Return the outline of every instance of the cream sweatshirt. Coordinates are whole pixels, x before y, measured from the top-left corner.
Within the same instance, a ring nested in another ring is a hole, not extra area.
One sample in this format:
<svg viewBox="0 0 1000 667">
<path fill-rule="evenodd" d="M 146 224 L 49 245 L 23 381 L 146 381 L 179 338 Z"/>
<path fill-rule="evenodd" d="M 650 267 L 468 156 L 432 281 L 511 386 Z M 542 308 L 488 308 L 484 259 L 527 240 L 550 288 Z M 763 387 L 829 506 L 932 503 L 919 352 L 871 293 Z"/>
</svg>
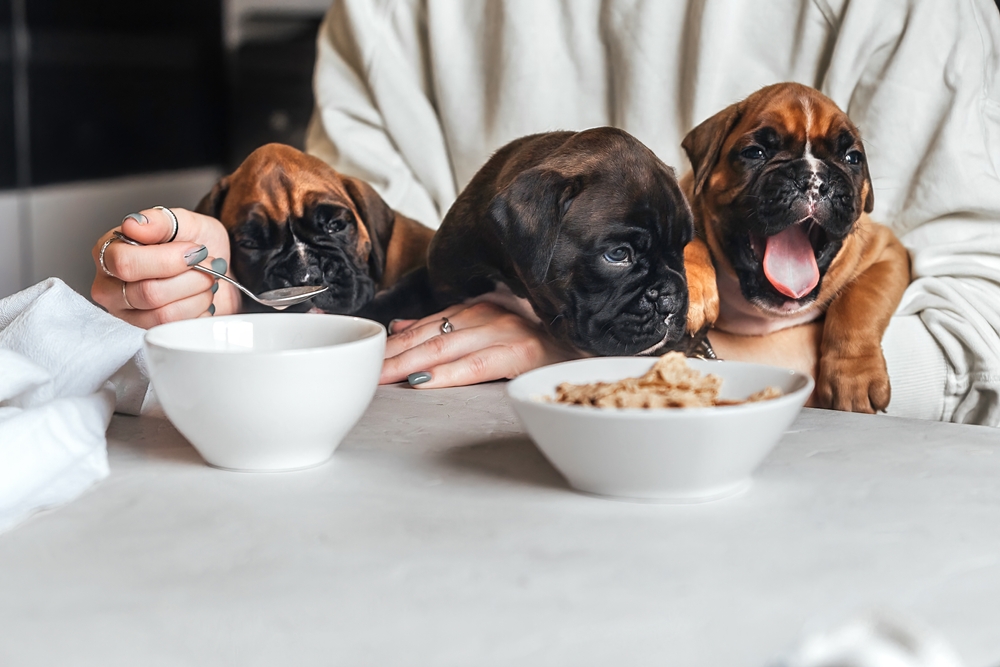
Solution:
<svg viewBox="0 0 1000 667">
<path fill-rule="evenodd" d="M 680 173 L 689 168 L 679 144 L 687 132 L 704 119 L 762 86 L 791 79 L 818 88 L 846 110 L 863 134 L 875 188 L 874 219 L 894 229 L 912 254 L 914 278 L 883 340 L 893 391 L 889 415 L 996 425 L 1000 422 L 1000 14 L 989 0 L 336 0 L 320 31 L 315 83 L 317 105 L 306 148 L 340 170 L 371 182 L 391 206 L 435 228 L 458 193 L 494 150 L 516 137 L 541 131 L 614 125 L 633 133 Z"/>
</svg>

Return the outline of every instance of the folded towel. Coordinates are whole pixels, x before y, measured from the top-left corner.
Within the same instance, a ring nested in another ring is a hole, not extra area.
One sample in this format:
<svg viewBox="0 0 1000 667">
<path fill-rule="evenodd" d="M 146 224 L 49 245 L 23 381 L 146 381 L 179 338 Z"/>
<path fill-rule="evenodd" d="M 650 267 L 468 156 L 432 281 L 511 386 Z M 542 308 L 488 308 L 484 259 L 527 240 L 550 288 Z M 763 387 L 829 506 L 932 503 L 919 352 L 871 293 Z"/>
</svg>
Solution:
<svg viewBox="0 0 1000 667">
<path fill-rule="evenodd" d="M 98 309 L 58 279 L 51 278 L 0 301 L 0 532 L 12 527 L 37 510 L 68 502 L 108 474 L 105 432 L 117 402 L 137 408 L 146 392 L 141 351 L 143 331 Z M 119 397 L 109 379 L 129 363 L 140 371 L 118 374 L 129 381 L 118 383 Z"/>
</svg>

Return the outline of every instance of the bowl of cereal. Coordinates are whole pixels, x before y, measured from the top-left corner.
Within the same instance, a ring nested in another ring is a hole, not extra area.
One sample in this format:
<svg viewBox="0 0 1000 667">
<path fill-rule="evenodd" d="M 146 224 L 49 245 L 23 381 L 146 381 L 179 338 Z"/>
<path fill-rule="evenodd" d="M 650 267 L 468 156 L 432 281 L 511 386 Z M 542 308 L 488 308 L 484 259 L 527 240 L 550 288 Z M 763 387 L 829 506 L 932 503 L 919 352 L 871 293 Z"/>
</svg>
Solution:
<svg viewBox="0 0 1000 667">
<path fill-rule="evenodd" d="M 686 359 L 678 352 L 659 357 L 597 357 L 551 365 L 523 374 L 509 383 L 506 390 L 514 409 L 532 440 L 574 489 L 591 494 L 637 500 L 680 503 L 709 501 L 736 495 L 749 487 L 752 473 L 782 437 L 813 390 L 813 378 L 801 372 L 751 363 Z"/>
</svg>

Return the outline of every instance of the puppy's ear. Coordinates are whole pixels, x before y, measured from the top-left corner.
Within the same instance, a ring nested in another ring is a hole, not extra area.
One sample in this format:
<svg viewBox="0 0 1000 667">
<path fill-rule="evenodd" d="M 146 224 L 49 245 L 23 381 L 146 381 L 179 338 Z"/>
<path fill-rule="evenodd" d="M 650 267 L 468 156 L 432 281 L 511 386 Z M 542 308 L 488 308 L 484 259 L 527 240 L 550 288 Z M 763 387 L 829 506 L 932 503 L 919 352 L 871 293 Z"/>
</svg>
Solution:
<svg viewBox="0 0 1000 667">
<path fill-rule="evenodd" d="M 864 203 L 864 211 L 867 213 L 872 213 L 874 206 L 874 190 L 873 185 L 869 171 L 867 160 L 867 158 L 864 163 L 864 170 L 865 184 L 867 188 L 867 192 Z"/>
<path fill-rule="evenodd" d="M 210 216 L 217 219 L 220 219 L 222 207 L 229 190 L 229 177 L 224 177 L 218 181 L 211 191 L 202 198 L 195 208 L 195 212 Z"/>
<path fill-rule="evenodd" d="M 682 142 L 682 147 L 686 152 L 691 163 L 694 174 L 694 183 L 693 194 L 698 195 L 702 190 L 711 172 L 718 160 L 722 146 L 727 136 L 738 121 L 742 114 L 739 104 L 734 104 L 704 121 L 688 133 Z"/>
<path fill-rule="evenodd" d="M 549 169 L 536 168 L 524 172 L 493 198 L 489 208 L 489 215 L 500 243 L 511 260 L 521 280 L 527 285 L 539 285 L 544 281 L 555 250 L 555 245 L 565 212 L 582 186 L 577 179 L 569 178 Z"/>
<path fill-rule="evenodd" d="M 395 219 L 395 213 L 369 184 L 359 179 L 341 175 L 345 190 L 357 209 L 360 217 L 359 223 L 364 225 L 367 230 L 371 243 L 368 260 L 370 275 L 376 282 L 380 282 L 385 271 L 386 254 Z"/>
</svg>

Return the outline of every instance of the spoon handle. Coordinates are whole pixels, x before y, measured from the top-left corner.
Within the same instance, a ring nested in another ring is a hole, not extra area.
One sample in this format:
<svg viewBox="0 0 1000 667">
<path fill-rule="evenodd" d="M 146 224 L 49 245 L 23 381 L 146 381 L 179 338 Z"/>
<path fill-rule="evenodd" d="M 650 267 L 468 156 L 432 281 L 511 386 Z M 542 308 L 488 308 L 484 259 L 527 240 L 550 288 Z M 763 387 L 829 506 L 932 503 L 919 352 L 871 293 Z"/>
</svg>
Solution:
<svg viewBox="0 0 1000 667">
<path fill-rule="evenodd" d="M 245 294 L 258 303 L 263 303 L 258 297 L 242 285 L 236 281 L 223 274 L 206 267 L 197 264 L 190 267 L 191 268 L 197 270 L 228 282 L 236 287 Z M 145 245 L 129 237 L 117 229 L 113 234 L 114 237 L 128 244 L 135 246 L 143 246 Z"/>
<path fill-rule="evenodd" d="M 255 295 L 242 285 L 224 274 L 215 271 L 209 268 L 196 264 L 189 267 L 228 282 L 236 287 L 245 294 L 255 301 L 260 302 L 256 295 Z"/>
</svg>

